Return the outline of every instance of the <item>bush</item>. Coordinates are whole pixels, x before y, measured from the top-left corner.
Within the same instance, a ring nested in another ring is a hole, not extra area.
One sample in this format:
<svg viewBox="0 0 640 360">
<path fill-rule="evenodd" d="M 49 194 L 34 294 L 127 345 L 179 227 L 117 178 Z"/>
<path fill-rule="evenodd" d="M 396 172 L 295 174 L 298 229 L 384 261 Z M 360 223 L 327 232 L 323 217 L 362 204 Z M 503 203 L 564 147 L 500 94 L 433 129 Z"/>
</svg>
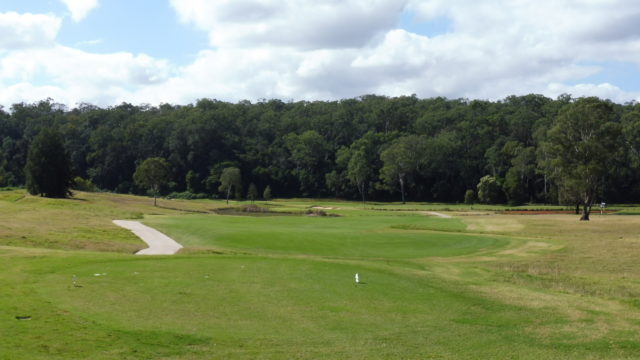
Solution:
<svg viewBox="0 0 640 360">
<path fill-rule="evenodd" d="M 194 193 L 187 191 L 183 191 L 185 192 L 174 192 L 168 195 L 167 198 L 170 199 L 182 199 L 186 200 L 201 199 L 205 199 L 209 196 L 205 193 Z"/>
<path fill-rule="evenodd" d="M 73 180 L 73 184 L 72 188 L 76 190 L 88 192 L 97 192 L 98 190 L 97 186 L 90 181 L 90 180 L 79 177 L 75 177 Z"/>
<path fill-rule="evenodd" d="M 477 194 L 479 202 L 487 204 L 494 204 L 501 203 L 504 197 L 503 195 L 502 188 L 499 182 L 494 176 L 486 175 L 480 179 L 480 181 L 477 186 L 478 194 Z"/>
<path fill-rule="evenodd" d="M 263 199 L 267 201 L 270 201 L 272 198 L 272 194 L 270 186 L 267 186 L 264 191 L 263 194 Z"/>
<path fill-rule="evenodd" d="M 475 203 L 476 199 L 476 194 L 474 190 L 470 189 L 469 189 L 465 192 L 464 199 L 465 204 L 471 204 Z"/>
</svg>

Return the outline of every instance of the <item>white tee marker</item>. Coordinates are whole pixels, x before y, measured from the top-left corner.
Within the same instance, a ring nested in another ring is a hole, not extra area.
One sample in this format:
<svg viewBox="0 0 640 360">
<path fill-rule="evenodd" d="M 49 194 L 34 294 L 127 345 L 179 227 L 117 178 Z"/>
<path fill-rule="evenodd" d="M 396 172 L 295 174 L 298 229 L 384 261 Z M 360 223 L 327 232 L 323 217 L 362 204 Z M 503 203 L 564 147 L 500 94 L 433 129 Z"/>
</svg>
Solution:
<svg viewBox="0 0 640 360">
<path fill-rule="evenodd" d="M 357 272 L 355 275 L 355 283 L 358 284 L 360 283 L 359 279 L 359 275 Z"/>
</svg>

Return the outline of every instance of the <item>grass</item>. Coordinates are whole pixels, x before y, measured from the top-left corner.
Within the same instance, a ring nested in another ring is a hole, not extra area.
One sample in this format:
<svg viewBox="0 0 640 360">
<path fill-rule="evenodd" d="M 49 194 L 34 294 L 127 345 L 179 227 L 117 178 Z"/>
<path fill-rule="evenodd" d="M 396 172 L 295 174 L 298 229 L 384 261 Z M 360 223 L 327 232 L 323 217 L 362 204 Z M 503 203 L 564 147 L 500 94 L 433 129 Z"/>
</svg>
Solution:
<svg viewBox="0 0 640 360">
<path fill-rule="evenodd" d="M 299 254 L 330 257 L 383 258 L 387 259 L 461 255 L 473 253 L 480 250 L 504 246 L 508 241 L 487 236 L 473 236 L 451 233 L 442 233 L 437 236 L 425 236 L 424 231 L 409 231 L 392 227 L 420 226 L 439 230 L 458 229 L 465 226 L 458 220 L 414 215 L 386 216 L 377 215 L 365 216 L 357 215 L 334 218 L 295 216 L 265 217 L 223 216 L 198 215 L 175 217 L 149 217 L 144 221 L 149 225 L 157 228 L 174 238 L 181 239 L 184 246 L 204 248 L 211 246 L 217 249 L 221 248 L 253 253 L 286 254 Z"/>
<path fill-rule="evenodd" d="M 275 210 L 299 213 L 315 205 L 341 217 L 277 216 L 227 216 L 212 214 L 213 209 L 227 207 L 222 201 L 161 201 L 162 208 L 154 208 L 150 199 L 109 194 L 78 193 L 76 200 L 51 200 L 26 196 L 21 190 L 0 191 L 0 285 L 3 291 L 0 301 L 0 359 L 383 359 L 561 359 L 634 359 L 640 351 L 640 269 L 636 264 L 640 252 L 639 217 L 594 214 L 590 223 L 579 222 L 574 215 L 500 215 L 487 208 L 479 212 L 448 205 L 450 213 L 465 215 L 447 219 L 424 214 L 441 207 L 427 204 L 374 204 L 394 211 L 363 209 L 360 203 L 291 200 L 260 203 Z M 136 257 L 129 252 L 143 246 L 132 234 L 111 224 L 114 218 L 137 218 L 173 237 L 187 247 L 176 256 Z M 364 283 L 356 286 L 352 278 L 357 271 Z M 31 316 L 31 320 L 17 320 L 15 316 Z"/>
</svg>

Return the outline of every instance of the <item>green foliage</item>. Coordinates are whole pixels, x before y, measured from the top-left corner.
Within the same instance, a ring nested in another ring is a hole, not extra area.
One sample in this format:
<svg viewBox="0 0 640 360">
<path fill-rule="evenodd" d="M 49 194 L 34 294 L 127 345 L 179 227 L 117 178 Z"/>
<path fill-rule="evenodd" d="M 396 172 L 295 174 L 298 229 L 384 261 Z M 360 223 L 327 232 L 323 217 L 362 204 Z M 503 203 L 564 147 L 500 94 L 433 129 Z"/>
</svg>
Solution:
<svg viewBox="0 0 640 360">
<path fill-rule="evenodd" d="M 69 158 L 60 135 L 57 131 L 48 128 L 42 130 L 34 139 L 29 149 L 25 170 L 26 178 L 26 187 L 30 194 L 48 197 L 65 197 L 70 195 L 70 188 L 72 183 L 71 166 Z"/>
<path fill-rule="evenodd" d="M 558 164 L 557 135 L 548 131 L 568 116 L 569 110 L 589 101 L 564 95 L 555 100 L 538 95 L 511 96 L 499 101 L 487 101 L 439 98 L 419 99 L 414 96 L 389 97 L 369 95 L 340 101 L 286 102 L 278 100 L 231 103 L 204 98 L 188 105 L 135 106 L 127 103 L 104 109 L 86 103 L 70 110 L 49 100 L 28 104 L 14 104 L 10 113 L 0 110 L 0 185 L 23 186 L 27 183 L 24 171 L 30 143 L 42 129 L 52 128 L 59 132 L 68 153 L 73 174 L 89 180 L 101 189 L 123 193 L 140 192 L 133 178 L 137 166 L 149 157 L 162 156 L 170 165 L 172 182 L 163 189 L 175 192 L 206 193 L 210 196 L 226 196 L 218 193 L 223 169 L 230 167 L 241 169 L 244 183 L 267 184 L 282 197 L 308 196 L 374 200 L 391 200 L 409 193 L 415 201 L 462 202 L 467 189 L 474 188 L 485 173 L 504 180 L 509 201 L 557 202 L 573 196 L 565 167 Z M 640 109 L 632 103 L 622 105 L 610 103 L 604 122 L 622 129 L 617 142 L 605 146 L 616 150 L 595 193 L 610 202 L 640 199 L 640 140 Z M 599 111 L 585 110 L 593 115 Z"/>
<path fill-rule="evenodd" d="M 253 202 L 258 198 L 259 194 L 258 195 L 258 190 L 255 184 L 253 183 L 251 183 L 248 188 L 247 194 L 247 198 Z"/>
<path fill-rule="evenodd" d="M 264 200 L 269 201 L 273 199 L 272 190 L 271 192 L 271 187 L 268 185 L 267 185 L 263 193 L 263 198 Z"/>
<path fill-rule="evenodd" d="M 465 204 L 471 204 L 475 203 L 476 199 L 476 193 L 474 190 L 470 189 L 468 189 L 467 191 L 466 189 L 464 200 Z"/>
<path fill-rule="evenodd" d="M 523 183 L 520 174 L 517 169 L 514 167 L 508 171 L 502 186 L 503 190 L 506 195 L 508 204 L 513 206 L 514 205 L 518 205 L 527 202 L 527 193 Z"/>
<path fill-rule="evenodd" d="M 133 176 L 134 180 L 138 186 L 149 189 L 154 194 L 154 205 L 157 205 L 156 200 L 160 190 L 160 188 L 168 183 L 170 178 L 170 164 L 165 159 L 157 157 L 149 158 L 142 162 L 137 168 Z"/>
<path fill-rule="evenodd" d="M 551 156 L 551 161 L 556 170 L 554 176 L 563 193 L 567 194 L 584 205 L 584 210 L 582 220 L 589 220 L 589 214 L 590 208 L 597 196 L 601 194 L 605 179 L 609 177 L 612 170 L 622 157 L 622 150 L 619 143 L 622 136 L 622 127 L 620 123 L 612 121 L 615 114 L 613 105 L 609 102 L 594 98 L 582 98 L 564 107 L 561 111 L 554 126 L 550 129 L 548 134 Z"/>
<path fill-rule="evenodd" d="M 230 167 L 223 169 L 223 170 L 220 176 L 220 182 L 219 191 L 225 193 L 226 197 L 227 204 L 232 190 L 235 190 L 236 198 L 237 200 L 240 196 L 242 187 L 242 180 L 241 176 L 240 169 L 233 167 Z"/>
<path fill-rule="evenodd" d="M 380 176 L 384 183 L 390 188 L 399 183 L 403 203 L 405 203 L 405 186 L 413 173 L 419 169 L 421 162 L 424 147 L 423 138 L 416 136 L 408 136 L 397 139 L 388 148 L 381 153 L 380 157 L 384 165 L 380 171 Z"/>
<path fill-rule="evenodd" d="M 344 190 L 346 181 L 343 173 L 334 170 L 329 173 L 325 174 L 325 182 L 327 187 L 333 194 L 337 198 L 340 193 Z"/>
<path fill-rule="evenodd" d="M 200 189 L 200 185 L 198 176 L 193 170 L 189 170 L 186 175 L 185 180 L 187 191 L 193 193 L 197 193 Z"/>
<path fill-rule="evenodd" d="M 167 194 L 167 198 L 172 199 L 181 199 L 188 200 L 201 199 L 205 199 L 209 198 L 209 195 L 205 193 L 194 193 L 187 191 L 183 192 L 173 192 L 168 195 Z"/>
<path fill-rule="evenodd" d="M 486 175 L 480 179 L 480 181 L 477 186 L 477 191 L 478 201 L 485 204 L 495 204 L 499 203 L 503 200 L 502 189 L 496 178 L 490 175 Z"/>
<path fill-rule="evenodd" d="M 293 172 L 300 182 L 300 190 L 307 196 L 314 194 L 319 193 L 323 187 L 322 180 L 325 180 L 319 175 L 326 173 L 323 171 L 326 166 L 327 162 L 329 147 L 323 137 L 316 130 L 309 130 L 299 135 L 292 133 L 288 134 L 284 139 L 287 148 L 291 154 L 291 159 L 295 165 Z"/>
<path fill-rule="evenodd" d="M 88 192 L 97 192 L 98 190 L 97 186 L 90 181 L 90 180 L 79 177 L 75 177 L 73 180 L 73 189 Z"/>
</svg>

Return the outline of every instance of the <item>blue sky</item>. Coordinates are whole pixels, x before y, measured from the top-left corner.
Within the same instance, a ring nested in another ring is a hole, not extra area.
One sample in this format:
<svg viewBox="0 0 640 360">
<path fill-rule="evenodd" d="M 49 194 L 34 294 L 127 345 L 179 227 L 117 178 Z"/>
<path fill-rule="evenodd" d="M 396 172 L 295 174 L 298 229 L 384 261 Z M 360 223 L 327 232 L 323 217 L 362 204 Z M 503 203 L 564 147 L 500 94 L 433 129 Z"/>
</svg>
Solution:
<svg viewBox="0 0 640 360">
<path fill-rule="evenodd" d="M 598 96 L 620 102 L 640 100 L 640 27 L 640 3 L 629 0 L 595 0 L 578 4 L 547 0 L 508 2 L 493 0 L 344 0 L 339 2 L 254 0 L 132 0 L 5 0 L 0 3 L 0 103 L 6 107 L 17 102 L 32 102 L 49 97 L 71 106 L 85 101 L 105 107 L 123 102 L 142 103 L 189 103 L 204 97 L 232 101 L 277 98 L 288 100 L 319 100 L 338 99 L 374 93 L 391 96 L 416 94 L 421 97 L 500 99 L 510 95 L 539 93 L 553 98 L 566 92 L 576 96 Z"/>
</svg>

